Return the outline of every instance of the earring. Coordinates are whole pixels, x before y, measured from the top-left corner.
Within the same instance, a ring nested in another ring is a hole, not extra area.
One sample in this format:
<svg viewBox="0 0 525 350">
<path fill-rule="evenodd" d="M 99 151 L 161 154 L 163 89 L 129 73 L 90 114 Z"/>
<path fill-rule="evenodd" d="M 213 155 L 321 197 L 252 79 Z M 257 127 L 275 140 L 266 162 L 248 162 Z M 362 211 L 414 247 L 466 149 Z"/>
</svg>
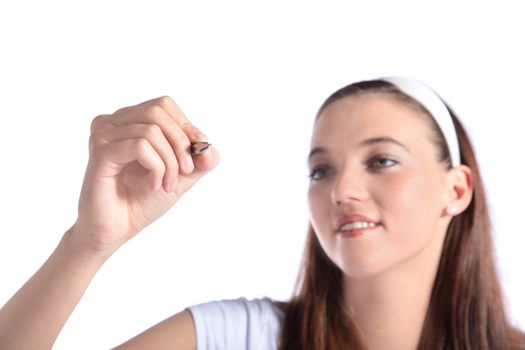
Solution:
<svg viewBox="0 0 525 350">
<path fill-rule="evenodd" d="M 447 212 L 450 216 L 454 216 L 457 212 L 457 207 L 454 205 L 452 204 L 447 207 Z"/>
</svg>

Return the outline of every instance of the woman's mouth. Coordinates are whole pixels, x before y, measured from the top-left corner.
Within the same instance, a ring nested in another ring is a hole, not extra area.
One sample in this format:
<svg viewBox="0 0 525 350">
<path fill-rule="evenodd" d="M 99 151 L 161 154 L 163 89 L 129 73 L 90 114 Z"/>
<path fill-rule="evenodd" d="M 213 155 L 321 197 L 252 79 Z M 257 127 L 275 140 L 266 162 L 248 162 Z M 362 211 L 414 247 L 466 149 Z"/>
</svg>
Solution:
<svg viewBox="0 0 525 350">
<path fill-rule="evenodd" d="M 363 221 L 354 221 L 356 222 L 346 223 L 340 227 L 337 233 L 341 235 L 344 238 L 356 237 L 375 229 L 380 226 L 380 223 L 371 222 Z"/>
</svg>

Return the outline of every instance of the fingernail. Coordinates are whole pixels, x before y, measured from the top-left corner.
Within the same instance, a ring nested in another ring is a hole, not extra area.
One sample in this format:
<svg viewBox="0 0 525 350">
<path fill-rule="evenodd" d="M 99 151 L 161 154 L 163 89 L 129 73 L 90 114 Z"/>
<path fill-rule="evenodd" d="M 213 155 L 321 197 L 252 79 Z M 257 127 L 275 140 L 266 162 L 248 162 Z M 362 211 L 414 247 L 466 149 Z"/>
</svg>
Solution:
<svg viewBox="0 0 525 350">
<path fill-rule="evenodd" d="M 201 130 L 196 130 L 193 134 L 196 140 L 203 141 L 207 141 L 207 136 L 200 131 Z"/>
<path fill-rule="evenodd" d="M 194 167 L 193 161 L 191 156 L 189 155 L 187 155 L 184 160 L 184 164 L 185 170 L 189 173 L 191 173 L 193 171 Z"/>
</svg>

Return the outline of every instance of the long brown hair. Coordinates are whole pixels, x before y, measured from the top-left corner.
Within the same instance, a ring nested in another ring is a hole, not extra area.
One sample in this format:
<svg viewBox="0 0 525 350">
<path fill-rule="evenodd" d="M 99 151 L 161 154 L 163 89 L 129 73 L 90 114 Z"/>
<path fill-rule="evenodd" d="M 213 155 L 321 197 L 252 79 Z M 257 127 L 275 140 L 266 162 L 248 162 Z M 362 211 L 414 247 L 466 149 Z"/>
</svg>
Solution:
<svg viewBox="0 0 525 350">
<path fill-rule="evenodd" d="M 473 149 L 466 132 L 451 108 L 447 106 L 453 120 L 460 144 L 461 163 L 471 168 L 473 179 L 473 197 L 469 206 L 463 213 L 454 217 L 449 224 L 418 347 L 422 350 L 437 349 L 509 349 L 525 346 L 523 334 L 512 326 L 506 314 L 504 300 L 495 265 L 490 221 L 481 177 Z M 294 294 L 290 301 L 281 305 L 284 313 L 279 349 L 283 350 L 298 349 L 306 350 L 365 349 L 364 341 L 343 306 L 342 271 L 326 256 L 310 224 L 308 231 L 302 267 L 297 280 Z M 428 111 L 418 102 L 405 94 L 388 82 L 379 79 L 351 84 L 335 92 L 322 105 L 317 116 L 330 104 L 345 97 L 365 93 L 381 93 L 393 97 L 426 114 L 434 132 L 433 140 L 439 152 L 439 160 L 450 170 L 451 162 L 446 143 L 440 130 Z"/>
</svg>

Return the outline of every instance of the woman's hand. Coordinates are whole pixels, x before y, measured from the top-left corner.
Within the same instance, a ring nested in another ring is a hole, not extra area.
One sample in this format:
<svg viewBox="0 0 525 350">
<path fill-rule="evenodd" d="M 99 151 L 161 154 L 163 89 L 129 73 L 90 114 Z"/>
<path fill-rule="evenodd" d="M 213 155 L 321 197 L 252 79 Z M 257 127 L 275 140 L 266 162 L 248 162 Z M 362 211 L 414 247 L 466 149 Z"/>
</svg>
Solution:
<svg viewBox="0 0 525 350">
<path fill-rule="evenodd" d="M 170 97 L 161 97 L 138 105 L 122 109 L 113 114 L 96 117 L 92 122 L 89 146 L 89 159 L 80 196 L 77 221 L 64 235 L 58 246 L 45 263 L 31 278 L 0 310 L 0 349 L 51 349 L 60 331 L 98 270 L 117 248 L 163 214 L 203 175 L 219 163 L 219 155 L 213 147 L 201 154 L 190 158 L 190 143 L 207 140 L 185 117 Z"/>
<path fill-rule="evenodd" d="M 72 234 L 98 252 L 112 252 L 147 226 L 164 214 L 198 179 L 217 165 L 220 159 L 216 150 L 212 147 L 202 154 L 191 157 L 190 144 L 199 141 L 207 141 L 206 137 L 195 127 L 189 121 L 170 97 L 161 97 L 134 106 L 121 109 L 111 115 L 101 115 L 92 120 L 89 144 L 89 159 L 80 195 L 77 220 L 72 228 Z"/>
</svg>

